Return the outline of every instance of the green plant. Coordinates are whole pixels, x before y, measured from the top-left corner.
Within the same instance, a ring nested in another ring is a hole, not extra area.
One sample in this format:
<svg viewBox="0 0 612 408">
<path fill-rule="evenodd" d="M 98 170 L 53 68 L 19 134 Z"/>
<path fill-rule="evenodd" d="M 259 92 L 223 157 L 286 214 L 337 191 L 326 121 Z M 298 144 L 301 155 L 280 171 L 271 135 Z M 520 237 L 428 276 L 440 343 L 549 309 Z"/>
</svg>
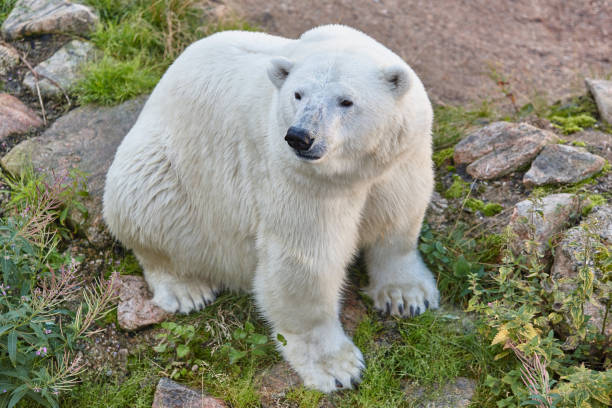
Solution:
<svg viewBox="0 0 612 408">
<path fill-rule="evenodd" d="M 449 148 L 439 150 L 439 151 L 433 153 L 433 160 L 436 166 L 436 167 L 440 167 L 443 163 L 452 158 L 454 153 L 454 149 L 453 147 L 449 147 Z"/>
<path fill-rule="evenodd" d="M 450 198 L 451 199 L 456 198 L 460 198 L 467 195 L 470 190 L 470 183 L 463 181 L 461 177 L 457 174 L 453 174 L 452 177 L 453 181 L 451 185 L 444 194 L 446 198 Z"/>
<path fill-rule="evenodd" d="M 244 328 L 238 328 L 233 331 L 232 335 L 233 341 L 225 345 L 225 349 L 228 354 L 230 364 L 234 364 L 249 355 L 256 356 L 266 356 L 274 346 L 274 344 L 268 340 L 267 336 L 256 332 L 255 327 L 251 322 L 247 321 L 244 325 Z M 279 340 L 283 342 L 283 337 L 279 333 Z"/>
<path fill-rule="evenodd" d="M 610 403 L 610 396 L 597 390 L 612 389 L 611 377 L 595 370 L 609 368 L 610 361 L 605 358 L 608 342 L 597 327 L 592 327 L 584 316 L 584 306 L 591 301 L 597 284 L 599 291 L 607 292 L 603 297 L 610 297 L 610 288 L 601 281 L 594 280 L 595 268 L 602 268 L 601 259 L 608 259 L 608 255 L 594 256 L 601 248 L 595 241 L 586 242 L 580 253 L 581 265 L 576 276 L 561 281 L 553 280 L 549 274 L 544 255 L 537 250 L 537 242 L 526 241 L 522 254 L 516 254 L 507 246 L 500 266 L 490 279 L 474 274 L 469 275 L 472 296 L 467 310 L 478 312 L 483 318 L 493 345 L 500 345 L 504 347 L 494 359 L 513 363 L 514 367 L 497 377 L 488 377 L 485 383 L 499 396 L 498 407 L 515 406 L 521 403 L 545 407 L 561 407 L 580 406 L 569 402 L 579 398 L 581 404 L 592 406 L 603 406 Z M 582 364 L 592 364 L 591 368 L 582 368 L 582 373 L 595 381 L 587 391 L 575 382 L 583 379 L 570 376 Z M 514 239 L 509 229 L 506 236 L 507 244 Z M 510 389 L 510 396 L 501 397 Z"/>
<path fill-rule="evenodd" d="M 170 350 L 174 353 L 176 353 L 176 358 L 183 359 L 187 357 L 191 352 L 191 343 L 193 340 L 196 333 L 194 325 L 180 325 L 173 322 L 162 322 L 161 327 L 167 331 L 159 334 L 155 337 L 161 341 L 153 349 L 158 353 L 164 353 Z"/>
<path fill-rule="evenodd" d="M 48 225 L 64 239 L 70 238 L 77 232 L 78 226 L 74 221 L 78 219 L 87 219 L 88 211 L 82 201 L 89 196 L 86 187 L 86 175 L 77 169 L 72 169 L 67 172 L 49 177 L 36 172 L 30 167 L 21 172 L 19 176 L 12 177 L 2 173 L 2 181 L 7 185 L 10 198 L 4 205 L 6 211 L 13 215 L 25 214 L 32 210 L 42 212 L 41 216 L 48 217 Z M 54 205 L 44 209 L 40 207 L 42 202 L 47 204 L 50 193 L 56 201 Z"/>
<path fill-rule="evenodd" d="M 96 320 L 104 316 L 109 310 L 109 305 L 114 296 L 112 281 L 99 281 L 88 287 L 78 276 L 78 262 L 69 256 L 58 253 L 56 248 L 58 239 L 51 225 L 60 207 L 63 194 L 66 187 L 58 180 L 37 193 L 36 202 L 31 201 L 22 211 L 12 215 L 0 222 L 0 268 L 2 275 L 0 282 L 0 371 L 2 375 L 0 382 L 0 406 L 11 408 L 25 398 L 48 407 L 58 407 L 58 395 L 74 387 L 83 368 L 82 360 L 74 354 L 75 344 L 93 333 L 90 329 Z"/>
</svg>

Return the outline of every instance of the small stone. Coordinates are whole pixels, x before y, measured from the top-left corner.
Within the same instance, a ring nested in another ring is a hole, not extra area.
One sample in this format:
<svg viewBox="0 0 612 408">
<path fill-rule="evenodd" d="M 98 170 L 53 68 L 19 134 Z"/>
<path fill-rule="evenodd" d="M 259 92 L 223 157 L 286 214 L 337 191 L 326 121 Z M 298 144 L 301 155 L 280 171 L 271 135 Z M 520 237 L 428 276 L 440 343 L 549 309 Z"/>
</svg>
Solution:
<svg viewBox="0 0 612 408">
<path fill-rule="evenodd" d="M 42 62 L 34 68 L 37 73 L 43 75 L 39 80 L 38 85 L 42 96 L 47 97 L 54 97 L 62 95 L 62 91 L 53 83 L 45 78 L 49 78 L 57 83 L 65 91 L 67 91 L 82 78 L 81 65 L 87 61 L 92 59 L 95 54 L 94 48 L 90 43 L 78 40 L 72 40 L 61 48 L 48 59 Z M 36 95 L 37 93 L 35 78 L 32 72 L 28 72 L 24 77 L 23 84 L 29 89 L 32 94 Z"/>
<path fill-rule="evenodd" d="M 435 394 L 439 396 L 432 398 L 423 398 L 426 391 L 424 387 L 413 385 L 406 386 L 404 390 L 409 400 L 414 401 L 418 401 L 417 407 L 422 408 L 467 408 L 470 404 L 475 392 L 477 385 L 475 380 L 463 377 L 459 377 L 452 381 L 447 383 Z"/>
<path fill-rule="evenodd" d="M 606 80 L 586 79 L 585 81 L 587 87 L 593 96 L 597 105 L 601 118 L 610 124 L 612 124 L 612 80 Z"/>
<path fill-rule="evenodd" d="M 429 205 L 429 209 L 433 212 L 437 214 L 443 214 L 444 212 L 448 207 L 448 200 L 444 198 L 436 191 L 434 191 Z"/>
<path fill-rule="evenodd" d="M 153 401 L 152 408 L 227 408 L 227 405 L 222 401 L 195 391 L 166 378 L 161 378 L 157 386 Z"/>
<path fill-rule="evenodd" d="M 159 307 L 152 303 L 147 284 L 141 276 L 126 275 L 118 277 L 119 303 L 117 309 L 117 319 L 120 327 L 126 330 L 135 330 L 164 321 L 169 315 Z"/>
<path fill-rule="evenodd" d="M 74 109 L 54 122 L 41 136 L 28 139 L 18 144 L 2 158 L 0 162 L 4 168 L 16 176 L 29 167 L 39 170 L 50 178 L 60 176 L 75 167 L 87 174 L 87 187 L 90 196 L 84 203 L 89 212 L 88 225 L 84 227 L 86 232 L 98 232 L 100 228 L 91 230 L 89 226 L 100 227 L 102 222 L 102 198 L 106 173 L 111 164 L 118 146 L 133 125 L 146 99 L 141 97 L 113 107 L 103 107 L 87 106 Z M 88 237 L 93 242 L 97 241 L 96 236 Z"/>
<path fill-rule="evenodd" d="M 19 62 L 19 55 L 14 49 L 0 44 L 0 75 L 5 75 L 11 70 L 17 66 Z"/>
<path fill-rule="evenodd" d="M 64 0 L 18 0 L 2 26 L 2 34 L 8 40 L 13 40 L 25 36 L 49 33 L 59 33 L 85 35 L 93 31 L 98 23 L 99 18 L 90 7 L 81 4 L 77 4 Z"/>
<path fill-rule="evenodd" d="M 454 152 L 454 164 L 465 164 L 470 163 L 466 170 L 472 177 L 479 179 L 493 179 L 510 173 L 529 163 L 540 151 L 547 144 L 552 143 L 558 139 L 554 133 L 537 128 L 526 123 L 495 122 L 470 134 L 456 145 Z"/>
<path fill-rule="evenodd" d="M 554 263 L 551 272 L 551 278 L 558 283 L 560 290 L 568 294 L 577 289 L 574 281 L 579 273 L 579 269 L 585 265 L 584 256 L 587 246 L 593 248 L 602 244 L 608 248 L 612 247 L 612 206 L 607 204 L 602 206 L 595 207 L 585 220 L 580 225 L 566 231 L 563 239 L 555 250 Z M 598 331 L 602 330 L 606 309 L 606 302 L 612 294 L 606 288 L 604 271 L 594 265 L 590 265 L 594 278 L 592 286 L 596 289 L 590 299 L 584 306 L 584 314 L 591 317 L 589 323 L 595 326 Z M 605 336 L 612 336 L 612 319 L 608 317 L 604 331 Z"/>
<path fill-rule="evenodd" d="M 14 134 L 21 134 L 40 127 L 44 124 L 42 121 L 30 108 L 23 104 L 20 100 L 9 94 L 3 93 L 0 96 L 0 140 Z"/>
<path fill-rule="evenodd" d="M 564 184 L 575 183 L 585 179 L 602 170 L 606 160 L 599 156 L 592 154 L 581 148 L 557 144 L 557 145 L 547 145 L 533 162 L 528 172 L 524 175 L 523 182 L 527 187 L 551 184 Z"/>
<path fill-rule="evenodd" d="M 300 377 L 290 366 L 287 362 L 284 361 L 264 370 L 256 376 L 256 383 L 260 385 L 258 390 L 260 397 L 260 401 L 263 408 L 270 408 L 278 406 L 280 402 L 289 390 L 302 384 Z"/>
<path fill-rule="evenodd" d="M 516 204 L 510 220 L 510 226 L 512 230 L 516 235 L 518 239 L 513 244 L 515 251 L 519 252 L 523 250 L 526 241 L 536 241 L 541 254 L 547 253 L 549 240 L 562 230 L 570 220 L 572 215 L 578 212 L 580 205 L 578 197 L 572 194 L 561 193 L 547 196 L 537 200 L 525 200 Z"/>
</svg>

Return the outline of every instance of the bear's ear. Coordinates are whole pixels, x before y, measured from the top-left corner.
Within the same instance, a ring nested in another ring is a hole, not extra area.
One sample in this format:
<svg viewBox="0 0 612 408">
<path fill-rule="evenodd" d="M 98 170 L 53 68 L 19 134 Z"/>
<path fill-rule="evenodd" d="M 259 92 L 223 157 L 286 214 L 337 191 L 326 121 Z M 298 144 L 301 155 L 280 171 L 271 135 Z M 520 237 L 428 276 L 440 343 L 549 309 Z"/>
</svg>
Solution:
<svg viewBox="0 0 612 408">
<path fill-rule="evenodd" d="M 395 65 L 383 69 L 383 76 L 385 81 L 388 85 L 390 89 L 397 98 L 399 98 L 405 94 L 409 88 L 410 85 L 409 80 L 409 74 L 406 68 L 400 65 Z"/>
<path fill-rule="evenodd" d="M 276 87 L 280 89 L 288 76 L 294 64 L 293 62 L 283 57 L 276 57 L 271 60 L 267 72 L 268 76 L 272 82 Z"/>
</svg>

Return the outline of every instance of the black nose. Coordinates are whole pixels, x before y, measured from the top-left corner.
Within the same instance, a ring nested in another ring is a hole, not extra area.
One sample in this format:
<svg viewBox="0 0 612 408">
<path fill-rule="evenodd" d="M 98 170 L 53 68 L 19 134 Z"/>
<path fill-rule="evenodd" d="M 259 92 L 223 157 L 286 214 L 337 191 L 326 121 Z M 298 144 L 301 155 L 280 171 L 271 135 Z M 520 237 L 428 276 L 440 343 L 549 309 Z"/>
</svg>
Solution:
<svg viewBox="0 0 612 408">
<path fill-rule="evenodd" d="M 295 127 L 290 127 L 287 132 L 285 139 L 289 146 L 298 151 L 306 151 L 312 146 L 314 139 L 310 135 L 308 131 L 304 129 Z"/>
</svg>

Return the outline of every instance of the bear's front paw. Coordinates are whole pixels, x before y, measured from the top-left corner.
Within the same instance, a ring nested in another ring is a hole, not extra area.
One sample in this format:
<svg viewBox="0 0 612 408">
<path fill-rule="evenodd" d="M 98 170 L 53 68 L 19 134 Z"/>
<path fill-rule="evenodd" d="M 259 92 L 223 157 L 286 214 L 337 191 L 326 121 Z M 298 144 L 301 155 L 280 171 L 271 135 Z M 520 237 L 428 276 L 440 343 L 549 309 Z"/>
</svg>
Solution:
<svg viewBox="0 0 612 408">
<path fill-rule="evenodd" d="M 414 317 L 419 315 L 429 309 L 436 309 L 439 305 L 439 293 L 434 283 L 422 282 L 418 283 L 393 284 L 388 285 L 372 290 L 367 291 L 369 295 L 374 301 L 375 308 L 384 313 L 404 317 Z"/>
<path fill-rule="evenodd" d="M 334 339 L 321 338 L 314 342 L 310 342 L 297 338 L 287 338 L 287 347 L 284 351 L 285 357 L 301 377 L 305 386 L 327 393 L 343 389 L 351 389 L 357 387 L 361 380 L 361 372 L 365 367 L 363 356 L 360 350 L 342 333 L 342 339 L 338 342 Z M 339 343 L 339 347 L 330 347 L 330 344 Z"/>
</svg>

